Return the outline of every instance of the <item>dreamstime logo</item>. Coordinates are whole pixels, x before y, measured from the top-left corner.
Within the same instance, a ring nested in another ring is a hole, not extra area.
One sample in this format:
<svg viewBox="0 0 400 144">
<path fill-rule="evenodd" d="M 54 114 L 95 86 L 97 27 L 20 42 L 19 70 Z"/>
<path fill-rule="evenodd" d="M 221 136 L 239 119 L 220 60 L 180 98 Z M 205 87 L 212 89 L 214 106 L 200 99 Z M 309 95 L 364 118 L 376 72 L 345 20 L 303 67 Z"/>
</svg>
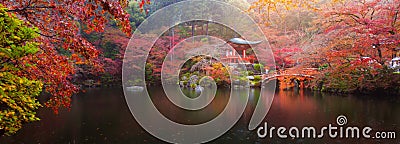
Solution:
<svg viewBox="0 0 400 144">
<path fill-rule="evenodd" d="M 337 120 L 337 124 L 340 126 L 344 126 L 343 125 L 347 124 L 347 119 L 344 115 L 340 115 L 339 117 L 338 115 L 336 122 Z"/>
<path fill-rule="evenodd" d="M 330 124 L 319 129 L 315 127 L 311 126 L 304 127 L 300 128 L 296 127 L 288 127 L 290 128 L 282 127 L 275 127 L 273 126 L 269 127 L 267 122 L 264 123 L 264 126 L 258 128 L 257 132 L 258 138 L 264 138 L 268 137 L 271 138 L 275 136 L 275 135 L 280 138 L 284 139 L 289 137 L 292 138 L 313 138 L 313 139 L 326 137 L 333 138 L 357 138 L 357 139 L 362 137 L 367 139 L 371 138 L 376 139 L 395 139 L 397 134 L 393 131 L 373 131 L 372 127 L 366 126 L 361 128 L 356 126 L 345 126 L 347 123 L 347 117 L 343 115 L 337 116 L 336 122 L 338 126 L 334 126 L 334 124 Z"/>
<path fill-rule="evenodd" d="M 225 27 L 234 31 L 243 38 L 250 41 L 262 40 L 263 44 L 252 46 L 252 50 L 258 59 L 259 63 L 273 67 L 275 63 L 272 52 L 264 35 L 257 25 L 247 14 L 236 7 L 223 2 L 211 0 L 188 0 L 168 6 L 156 12 L 148 18 L 137 28 L 130 41 L 126 50 L 123 62 L 123 80 L 124 94 L 128 105 L 132 114 L 136 120 L 147 132 L 160 139 L 168 142 L 179 143 L 196 143 L 207 142 L 219 137 L 233 127 L 240 118 L 244 111 L 248 101 L 250 92 L 248 87 L 244 87 L 240 89 L 241 93 L 246 92 L 246 95 L 239 95 L 238 90 L 231 89 L 230 97 L 226 106 L 220 114 L 211 120 L 204 123 L 192 125 L 182 124 L 172 121 L 159 112 L 153 103 L 146 88 L 145 74 L 146 62 L 150 51 L 155 42 L 170 29 L 179 24 L 194 21 L 207 21 L 225 26 Z M 196 35 L 195 37 L 187 38 L 175 46 L 167 55 L 163 63 L 161 74 L 161 78 L 165 94 L 172 103 L 185 110 L 199 110 L 206 107 L 215 98 L 204 96 L 202 91 L 199 97 L 192 99 L 185 96 L 176 83 L 179 81 L 179 72 L 182 65 L 189 59 L 195 56 L 204 55 L 220 60 L 222 55 L 227 51 L 237 52 L 225 41 L 211 35 Z M 275 88 L 275 83 L 263 86 L 261 91 L 268 90 L 268 95 L 261 95 L 259 99 L 249 124 L 249 130 L 254 130 L 262 121 L 266 115 L 271 105 Z M 238 62 L 229 72 L 232 83 L 238 80 L 237 75 L 237 71 L 246 71 L 246 68 L 242 62 Z M 206 89 L 203 91 L 210 91 L 215 94 L 217 88 L 214 80 L 208 76 L 200 80 L 200 85 L 205 84 L 211 84 L 211 88 Z M 202 44 L 188 51 L 185 47 L 196 41 Z M 226 67 L 228 64 L 221 61 Z M 167 85 L 173 88 L 166 88 Z M 207 42 L 203 42 L 205 38 Z"/>
</svg>

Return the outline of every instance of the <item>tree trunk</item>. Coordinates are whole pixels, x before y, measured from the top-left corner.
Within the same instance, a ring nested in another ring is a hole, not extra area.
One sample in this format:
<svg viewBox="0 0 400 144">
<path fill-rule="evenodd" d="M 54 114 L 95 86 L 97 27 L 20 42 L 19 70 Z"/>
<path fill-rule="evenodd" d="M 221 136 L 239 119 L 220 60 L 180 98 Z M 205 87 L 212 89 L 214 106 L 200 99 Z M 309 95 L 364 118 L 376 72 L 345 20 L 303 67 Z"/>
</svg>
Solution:
<svg viewBox="0 0 400 144">
<path fill-rule="evenodd" d="M 192 37 L 194 37 L 195 33 L 194 35 L 195 29 L 195 27 L 194 22 L 191 22 L 192 32 Z"/>
<path fill-rule="evenodd" d="M 379 62 L 382 66 L 384 63 L 381 50 L 378 45 L 377 48 L 379 58 Z"/>
<path fill-rule="evenodd" d="M 209 25 L 209 21 L 207 21 L 206 26 L 206 36 L 208 36 L 208 31 Z"/>
</svg>

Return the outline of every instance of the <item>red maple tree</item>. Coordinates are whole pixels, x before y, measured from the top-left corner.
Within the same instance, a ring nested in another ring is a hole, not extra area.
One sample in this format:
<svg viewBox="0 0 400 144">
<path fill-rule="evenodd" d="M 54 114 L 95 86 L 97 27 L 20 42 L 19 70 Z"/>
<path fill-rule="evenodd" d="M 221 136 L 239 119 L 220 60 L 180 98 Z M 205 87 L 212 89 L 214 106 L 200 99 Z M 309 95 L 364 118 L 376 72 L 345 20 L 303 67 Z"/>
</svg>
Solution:
<svg viewBox="0 0 400 144">
<path fill-rule="evenodd" d="M 41 43 L 40 48 L 41 49 L 37 55 L 31 56 L 25 59 L 23 63 L 34 65 L 25 71 L 21 71 L 19 74 L 32 79 L 40 80 L 45 83 L 45 91 L 52 95 L 45 105 L 51 107 L 57 114 L 59 107 L 70 107 L 71 95 L 79 91 L 78 87 L 72 84 L 70 80 L 75 71 L 75 64 L 79 63 L 83 63 L 91 65 L 97 70 L 101 70 L 101 66 L 96 59 L 99 53 L 92 44 L 81 36 L 82 31 L 82 27 L 86 27 L 86 32 L 97 31 L 103 31 L 106 23 L 111 19 L 115 20 L 122 30 L 128 35 L 130 35 L 131 29 L 129 23 L 129 15 L 122 9 L 127 5 L 127 1 L 123 0 L 118 1 L 108 0 L 68 0 L 64 1 L 46 0 L 19 0 L 17 1 L 2 1 L 1 4 L 5 5 L 9 10 L 7 11 L 15 14 L 30 25 L 39 28 L 41 37 L 35 40 Z"/>
</svg>

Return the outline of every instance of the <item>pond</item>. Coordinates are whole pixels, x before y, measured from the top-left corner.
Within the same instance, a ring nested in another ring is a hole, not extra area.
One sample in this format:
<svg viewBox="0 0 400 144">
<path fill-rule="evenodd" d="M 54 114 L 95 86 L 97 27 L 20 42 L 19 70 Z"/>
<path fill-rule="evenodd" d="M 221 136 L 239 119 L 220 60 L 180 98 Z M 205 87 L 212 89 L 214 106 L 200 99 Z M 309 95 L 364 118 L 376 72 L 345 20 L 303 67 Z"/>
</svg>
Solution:
<svg viewBox="0 0 400 144">
<path fill-rule="evenodd" d="M 72 107 L 69 111 L 65 109 L 61 110 L 59 114 L 55 115 L 50 109 L 44 108 L 39 109 L 38 114 L 42 121 L 27 124 L 16 134 L 12 136 L 4 136 L 0 137 L 0 143 L 160 143 L 162 142 L 148 133 L 140 127 L 131 114 L 125 100 L 121 86 L 111 88 L 98 88 L 88 89 L 85 93 L 81 93 L 73 97 Z M 276 91 L 272 105 L 267 115 L 264 120 L 268 125 L 289 127 L 292 126 L 313 126 L 317 127 L 326 126 L 329 124 L 336 124 L 336 118 L 340 115 L 345 115 L 348 120 L 348 125 L 357 126 L 369 126 L 378 131 L 395 131 L 398 138 L 399 132 L 398 124 L 400 123 L 400 96 L 379 96 L 381 95 L 370 96 L 362 95 L 358 96 L 321 93 L 304 90 L 293 89 L 285 91 Z M 326 137 L 319 139 L 294 139 L 290 138 L 284 139 L 274 138 L 258 138 L 256 130 L 250 132 L 247 127 L 255 106 L 255 102 L 260 94 L 260 89 L 255 88 L 250 90 L 250 97 L 249 102 L 241 118 L 233 128 L 216 140 L 211 141 L 211 143 L 303 143 L 335 143 L 339 142 L 352 143 L 399 143 L 398 139 L 385 140 L 381 139 L 347 139 L 341 138 L 333 139 Z M 163 91 L 158 87 L 155 86 L 147 88 L 158 109 L 167 117 L 177 122 L 191 124 L 202 123 L 210 120 L 221 112 L 224 108 L 229 98 L 230 92 L 230 88 L 219 88 L 213 101 L 203 110 L 196 113 L 182 110 L 175 106 L 165 97 Z M 195 95 L 195 93 L 185 90 L 183 91 L 189 95 Z"/>
</svg>

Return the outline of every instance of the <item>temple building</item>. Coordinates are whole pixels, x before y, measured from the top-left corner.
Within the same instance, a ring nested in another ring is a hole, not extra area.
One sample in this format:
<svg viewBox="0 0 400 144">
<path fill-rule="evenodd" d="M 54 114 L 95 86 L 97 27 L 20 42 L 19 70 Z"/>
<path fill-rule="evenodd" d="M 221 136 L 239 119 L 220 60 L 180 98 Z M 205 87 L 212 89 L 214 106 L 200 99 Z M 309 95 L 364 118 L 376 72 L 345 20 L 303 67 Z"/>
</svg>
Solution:
<svg viewBox="0 0 400 144">
<path fill-rule="evenodd" d="M 225 55 L 223 56 L 222 56 L 221 60 L 228 63 L 238 63 L 241 61 L 244 63 L 252 64 L 253 63 L 257 60 L 256 59 L 254 55 L 248 55 L 246 54 L 246 50 L 251 50 L 251 45 L 255 45 L 260 43 L 263 41 L 249 41 L 239 38 L 232 38 L 234 39 L 230 39 L 228 42 L 237 52 L 237 53 L 234 51 L 226 51 Z"/>
</svg>

